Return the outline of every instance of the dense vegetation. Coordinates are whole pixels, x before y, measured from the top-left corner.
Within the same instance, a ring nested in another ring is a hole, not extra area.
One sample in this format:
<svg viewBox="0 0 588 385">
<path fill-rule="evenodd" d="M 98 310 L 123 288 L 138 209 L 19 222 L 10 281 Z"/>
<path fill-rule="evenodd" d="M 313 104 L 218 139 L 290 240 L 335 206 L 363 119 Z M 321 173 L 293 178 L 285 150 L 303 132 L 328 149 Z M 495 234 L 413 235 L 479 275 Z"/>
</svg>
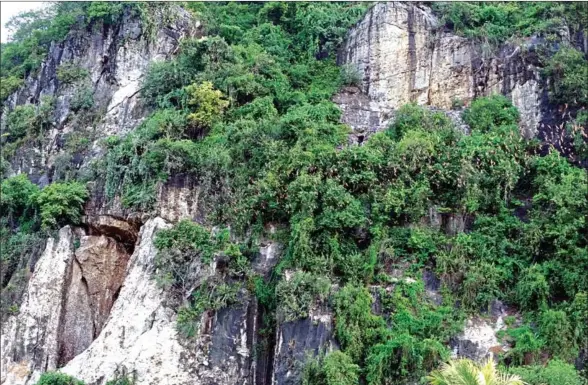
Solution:
<svg viewBox="0 0 588 385">
<path fill-rule="evenodd" d="M 546 156 L 538 156 L 538 142 L 521 138 L 518 129 L 519 112 L 502 96 L 479 98 L 462 114 L 472 133 L 464 136 L 444 113 L 409 104 L 400 109 L 389 129 L 371 136 L 362 146 L 347 146 L 348 127 L 340 123 L 340 111 L 330 100 L 342 85 L 354 82 L 355 76 L 335 65 L 334 55 L 348 28 L 362 17 L 368 5 L 349 3 L 191 3 L 186 5 L 204 21 L 208 38 L 185 40 L 174 60 L 153 64 L 146 76 L 141 96 L 154 111 L 137 129 L 124 137 L 112 136 L 102 142 L 108 153 L 85 174 L 73 174 L 40 190 L 21 175 L 2 181 L 3 238 L 10 247 L 2 251 L 2 263 L 17 268 L 20 249 L 40 228 L 48 229 L 79 221 L 83 201 L 89 197 L 82 181 L 104 179 L 106 198 L 121 197 L 125 206 L 148 213 L 155 205 L 157 185 L 180 173 L 199 182 L 207 223 L 183 221 L 157 235 L 157 280 L 174 296 L 180 332 L 189 339 L 196 333 L 201 316 L 240 302 L 236 299 L 255 295 L 266 313 L 263 338 L 271 339 L 276 325 L 307 317 L 319 306 L 333 309 L 335 336 L 342 350 L 310 359 L 304 370 L 304 384 L 402 384 L 420 380 L 449 358 L 448 341 L 459 332 L 467 315 L 487 312 L 496 299 L 517 307 L 524 314 L 501 335 L 515 347 L 499 357 L 502 366 L 533 384 L 581 384 L 582 380 L 571 364 L 588 345 L 588 203 L 586 170 L 577 167 L 553 149 Z M 81 5 L 59 4 L 54 18 L 35 17 L 19 26 L 18 31 L 35 30 L 15 34 L 14 41 L 2 47 L 2 76 L 13 90 L 25 75 L 36 69 L 51 40 L 61 39 L 81 14 L 87 15 L 83 23 L 114 23 L 122 10 L 118 4 L 92 3 Z M 523 36 L 556 28 L 554 19 L 572 14 L 571 8 L 549 4 L 482 4 L 454 3 L 437 6 L 451 27 L 470 36 L 487 36 L 500 43 L 520 30 Z M 22 141 L 40 137 L 46 128 L 50 99 L 37 106 L 23 105 L 8 114 L 5 143 L 18 147 Z M 569 66 L 546 65 L 546 71 L 559 80 L 552 94 L 557 102 L 586 103 L 586 95 L 577 92 L 585 78 L 585 59 L 570 48 L 556 53 L 571 58 Z M 259 273 L 251 266 L 262 238 L 273 238 L 286 248 L 270 274 Z M 442 278 L 441 301 L 435 301 L 421 282 L 424 269 Z M 195 265 L 215 263 L 216 275 L 198 281 L 190 272 Z M 72 68 L 62 68 L 58 75 L 64 83 L 78 82 L 86 76 Z M 268 223 L 279 224 L 276 234 L 265 231 Z M 82 101 L 77 115 L 86 114 Z M 441 216 L 441 225 L 430 217 Z"/>
</svg>

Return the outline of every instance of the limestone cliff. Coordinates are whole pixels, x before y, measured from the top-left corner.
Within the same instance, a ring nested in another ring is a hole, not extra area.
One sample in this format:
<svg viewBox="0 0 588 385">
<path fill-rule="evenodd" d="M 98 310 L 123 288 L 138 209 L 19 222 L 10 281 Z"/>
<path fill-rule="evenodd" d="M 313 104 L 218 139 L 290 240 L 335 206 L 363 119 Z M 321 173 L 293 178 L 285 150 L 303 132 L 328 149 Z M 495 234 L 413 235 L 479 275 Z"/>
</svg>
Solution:
<svg viewBox="0 0 588 385">
<path fill-rule="evenodd" d="M 475 97 L 501 93 L 510 98 L 521 114 L 520 126 L 521 134 L 528 138 L 537 137 L 544 140 L 556 136 L 552 133 L 556 129 L 552 118 L 554 112 L 547 99 L 546 80 L 542 79 L 535 49 L 541 43 L 541 39 L 529 38 L 519 46 L 505 45 L 490 53 L 486 52 L 477 43 L 444 30 L 430 8 L 413 3 L 389 2 L 377 4 L 369 10 L 366 16 L 350 31 L 338 57 L 339 64 L 349 65 L 357 70 L 361 78 L 360 90 L 346 89 L 335 97 L 335 102 L 340 105 L 344 113 L 343 121 L 351 125 L 360 136 L 382 129 L 390 122 L 394 110 L 407 103 L 413 102 L 439 109 L 449 110 L 456 106 L 467 105 Z"/>
<path fill-rule="evenodd" d="M 233 385 L 283 385 L 300 383 L 301 364 L 308 353 L 337 348 L 333 335 L 333 315 L 329 306 L 312 310 L 307 318 L 277 324 L 266 341 L 261 341 L 260 332 L 264 315 L 258 300 L 243 292 L 238 304 L 203 316 L 194 340 L 183 339 L 176 329 L 177 315 L 168 295 L 155 280 L 155 233 L 183 219 L 201 221 L 200 187 L 185 175 L 174 175 L 158 188 L 153 212 L 133 212 L 123 206 L 117 196 L 111 202 L 104 197 L 103 180 L 92 181 L 92 194 L 79 227 L 61 227 L 57 236 L 48 239 L 38 262 L 29 264 L 32 272 L 18 314 L 10 315 L 2 324 L 0 384 L 5 385 L 33 385 L 43 372 L 57 369 L 83 380 L 87 385 L 102 385 L 122 373 L 134 377 L 136 385 L 180 385 L 186 384 Z M 394 110 L 410 101 L 444 111 L 462 126 L 458 104 L 468 104 L 473 98 L 498 92 L 510 97 L 521 114 L 521 134 L 527 137 L 555 138 L 551 107 L 546 96 L 546 84 L 532 50 L 537 41 L 529 39 L 521 46 L 502 46 L 496 53 L 486 54 L 470 40 L 442 30 L 438 19 L 428 7 L 411 3 L 377 3 L 348 34 L 338 57 L 339 64 L 352 66 L 360 73 L 361 85 L 346 87 L 333 98 L 343 111 L 342 121 L 353 128 L 351 142 L 362 143 L 370 133 L 383 129 L 394 117 Z M 150 63 L 168 59 L 177 51 L 183 38 L 201 36 L 200 24 L 188 12 L 175 7 L 172 19 L 161 14 L 150 27 L 131 14 L 124 14 L 120 24 L 72 30 L 63 42 L 53 44 L 38 73 L 28 78 L 23 86 L 6 100 L 5 111 L 26 103 L 38 104 L 44 95 L 55 97 L 54 125 L 39 145 L 22 145 L 11 159 L 11 174 L 25 173 L 41 187 L 52 181 L 65 136 L 78 131 L 92 140 L 73 162 L 78 171 L 103 154 L 99 140 L 111 134 L 124 135 L 136 128 L 149 112 L 139 97 L 141 82 Z M 501 328 L 502 312 L 488 325 L 485 321 L 469 320 L 463 333 L 452 344 L 456 354 L 482 359 L 498 344 L 494 332 Z M 93 129 L 78 120 L 71 101 L 83 85 L 61 83 L 56 72 L 63 65 L 72 65 L 88 71 L 90 90 L 95 102 L 98 125 Z M 251 268 L 261 276 L 267 276 L 279 258 L 280 244 L 263 239 Z M 431 211 L 430 226 L 452 235 L 464 230 L 469 219 Z M 191 272 L 200 278 L 212 276 L 218 269 L 214 260 L 209 266 L 195 262 Z M 423 278 L 432 300 L 440 303 L 439 283 L 431 273 Z"/>
</svg>

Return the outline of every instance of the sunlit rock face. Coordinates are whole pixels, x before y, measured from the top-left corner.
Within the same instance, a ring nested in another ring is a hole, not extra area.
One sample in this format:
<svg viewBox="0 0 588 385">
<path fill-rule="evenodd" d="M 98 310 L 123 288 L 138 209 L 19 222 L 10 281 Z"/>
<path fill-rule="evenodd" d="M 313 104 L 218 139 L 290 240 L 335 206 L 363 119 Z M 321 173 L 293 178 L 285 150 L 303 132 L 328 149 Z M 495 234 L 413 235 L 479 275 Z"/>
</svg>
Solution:
<svg viewBox="0 0 588 385">
<path fill-rule="evenodd" d="M 429 8 L 415 3 L 388 2 L 376 4 L 356 26 L 350 30 L 338 56 L 338 62 L 356 69 L 361 79 L 360 93 L 356 92 L 351 95 L 347 88 L 335 96 L 334 101 L 341 106 L 343 113 L 342 120 L 353 128 L 355 136 L 352 141 L 361 143 L 363 136 L 385 128 L 392 119 L 395 110 L 408 103 L 415 103 L 436 109 L 447 110 L 469 104 L 475 97 L 501 93 L 510 98 L 521 114 L 520 129 L 522 135 L 528 138 L 537 136 L 548 108 L 544 83 L 541 79 L 534 47 L 540 43 L 532 39 L 524 43 L 524 47 L 504 45 L 492 53 L 483 52 L 480 46 L 474 42 L 444 30 L 439 21 Z"/>
<path fill-rule="evenodd" d="M 11 161 L 11 170 L 13 174 L 27 173 L 32 181 L 41 185 L 49 183 L 54 162 L 61 151 L 65 135 L 86 129 L 98 138 L 89 145 L 85 155 L 76 161 L 79 166 L 104 154 L 97 140 L 109 135 L 123 135 L 135 128 L 149 112 L 140 98 L 140 87 L 148 68 L 152 63 L 169 59 L 177 50 L 181 40 L 187 37 L 201 35 L 200 24 L 185 10 L 177 6 L 170 11 L 175 15 L 172 21 L 167 21 L 163 11 L 157 14 L 151 26 L 144 25 L 138 14 L 126 11 L 117 25 L 92 25 L 90 29 L 74 28 L 61 43 L 52 43 L 47 57 L 37 72 L 26 79 L 25 84 L 9 97 L 4 104 L 2 115 L 20 105 L 29 103 L 38 104 L 46 97 L 54 97 L 54 125 L 47 133 L 40 146 L 26 145 L 19 149 Z M 93 107 L 100 119 L 94 128 L 91 122 L 86 123 L 79 120 L 72 108 L 72 102 L 79 92 L 89 92 L 93 101 Z M 87 78 L 72 84 L 64 84 L 59 81 L 58 69 L 64 66 L 73 66 L 87 71 Z"/>
</svg>

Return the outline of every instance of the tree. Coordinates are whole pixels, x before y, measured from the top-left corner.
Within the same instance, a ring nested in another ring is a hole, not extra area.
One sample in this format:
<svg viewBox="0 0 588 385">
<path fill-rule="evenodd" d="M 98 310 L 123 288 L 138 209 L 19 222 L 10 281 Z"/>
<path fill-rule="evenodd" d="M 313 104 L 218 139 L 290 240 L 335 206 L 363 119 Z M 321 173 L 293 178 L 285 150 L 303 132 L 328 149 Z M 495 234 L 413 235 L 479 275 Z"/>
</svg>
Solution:
<svg viewBox="0 0 588 385">
<path fill-rule="evenodd" d="M 68 183 L 54 183 L 44 188 L 36 197 L 36 203 L 40 206 L 42 224 L 44 228 L 50 228 L 59 226 L 70 223 L 77 224 L 81 217 L 83 210 L 83 205 L 88 196 L 88 192 L 86 188 L 82 183 L 76 182 Z"/>
<path fill-rule="evenodd" d="M 467 359 L 461 359 L 452 361 L 443 365 L 441 369 L 433 371 L 427 378 L 429 384 L 434 385 L 523 385 L 525 384 L 518 375 L 511 375 L 499 372 L 496 368 L 496 364 L 491 357 L 485 363 L 479 364 Z"/>
<path fill-rule="evenodd" d="M 211 82 L 204 82 L 200 84 L 193 84 L 186 87 L 186 91 L 188 94 L 188 105 L 193 107 L 193 112 L 188 115 L 189 122 L 199 131 L 205 129 L 210 128 L 212 125 L 222 113 L 229 104 L 228 102 L 223 96 L 222 92 L 218 90 L 214 90 Z"/>
<path fill-rule="evenodd" d="M 47 372 L 42 374 L 36 385 L 83 385 L 85 383 L 71 376 L 62 373 L 54 372 Z"/>
</svg>

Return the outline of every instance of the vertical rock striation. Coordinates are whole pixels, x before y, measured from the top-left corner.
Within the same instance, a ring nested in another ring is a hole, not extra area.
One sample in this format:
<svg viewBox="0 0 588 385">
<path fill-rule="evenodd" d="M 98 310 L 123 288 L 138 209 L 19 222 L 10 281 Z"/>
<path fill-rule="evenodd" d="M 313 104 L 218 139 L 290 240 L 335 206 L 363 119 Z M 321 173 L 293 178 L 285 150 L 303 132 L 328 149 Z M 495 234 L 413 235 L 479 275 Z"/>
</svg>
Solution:
<svg viewBox="0 0 588 385">
<path fill-rule="evenodd" d="M 442 30 L 442 26 L 429 8 L 415 3 L 388 2 L 377 4 L 370 9 L 362 21 L 350 30 L 338 56 L 338 63 L 354 66 L 361 76 L 361 95 L 351 95 L 346 88 L 333 99 L 343 110 L 342 120 L 353 128 L 356 134 L 363 135 L 386 127 L 395 109 L 412 102 L 438 109 L 448 110 L 457 105 L 469 103 L 474 97 L 501 93 L 510 98 L 521 114 L 520 133 L 528 138 L 537 136 L 548 107 L 544 83 L 540 76 L 537 57 L 533 50 L 538 41 L 529 38 L 524 44 L 524 49 L 506 44 L 495 54 L 486 54 L 472 41 Z"/>
</svg>

